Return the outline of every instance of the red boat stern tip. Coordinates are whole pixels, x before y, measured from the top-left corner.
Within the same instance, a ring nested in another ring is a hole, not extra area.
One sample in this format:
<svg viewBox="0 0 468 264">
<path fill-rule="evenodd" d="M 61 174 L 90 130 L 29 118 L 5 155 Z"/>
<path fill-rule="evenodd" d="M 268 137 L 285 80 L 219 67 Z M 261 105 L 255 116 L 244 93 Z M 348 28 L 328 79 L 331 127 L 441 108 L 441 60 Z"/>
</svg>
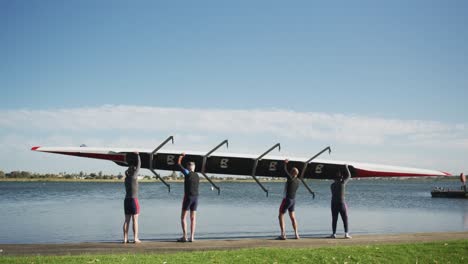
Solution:
<svg viewBox="0 0 468 264">
<path fill-rule="evenodd" d="M 443 174 L 445 174 L 445 176 L 452 176 L 452 174 L 447 172 L 442 171 Z"/>
<path fill-rule="evenodd" d="M 35 151 L 41 147 L 39 146 L 35 146 L 31 148 L 31 151 Z"/>
</svg>

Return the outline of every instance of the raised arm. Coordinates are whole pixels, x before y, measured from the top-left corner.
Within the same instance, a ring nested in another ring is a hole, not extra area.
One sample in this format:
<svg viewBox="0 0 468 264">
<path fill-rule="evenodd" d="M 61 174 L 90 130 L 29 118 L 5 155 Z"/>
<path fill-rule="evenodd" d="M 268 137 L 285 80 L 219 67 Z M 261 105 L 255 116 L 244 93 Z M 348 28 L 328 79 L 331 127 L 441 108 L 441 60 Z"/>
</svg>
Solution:
<svg viewBox="0 0 468 264">
<path fill-rule="evenodd" d="M 134 172 L 133 177 L 136 178 L 138 177 L 138 174 L 141 167 L 141 159 L 138 152 L 135 152 L 137 158 L 137 162 L 135 171 Z"/>
<path fill-rule="evenodd" d="M 180 168 L 182 173 L 185 175 L 189 174 L 188 173 L 188 171 L 182 164 L 182 159 L 184 158 L 185 154 L 186 153 L 183 153 L 179 156 L 178 161 L 177 163 Z"/>
<path fill-rule="evenodd" d="M 289 161 L 288 159 L 285 159 L 284 164 L 284 170 L 287 177 L 287 178 L 291 180 L 293 178 L 289 172 L 287 168 L 287 165 Z"/>
<path fill-rule="evenodd" d="M 345 165 L 346 171 L 346 175 L 344 177 L 342 182 L 346 184 L 349 180 L 351 177 L 351 173 L 347 164 Z"/>
</svg>

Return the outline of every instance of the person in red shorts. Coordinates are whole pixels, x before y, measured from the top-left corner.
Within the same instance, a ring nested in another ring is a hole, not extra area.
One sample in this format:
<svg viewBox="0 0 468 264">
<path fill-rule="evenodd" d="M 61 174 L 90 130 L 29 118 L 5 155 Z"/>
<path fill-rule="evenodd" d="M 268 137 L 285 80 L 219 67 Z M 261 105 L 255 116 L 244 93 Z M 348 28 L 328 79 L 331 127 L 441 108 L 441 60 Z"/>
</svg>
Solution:
<svg viewBox="0 0 468 264">
<path fill-rule="evenodd" d="M 135 151 L 136 158 L 134 162 L 132 158 L 128 168 L 125 173 L 126 176 L 124 181 L 125 185 L 126 195 L 124 201 L 124 205 L 125 219 L 123 227 L 124 238 L 123 243 L 128 243 L 128 232 L 130 221 L 131 219 L 133 223 L 134 243 L 139 243 L 141 242 L 138 237 L 138 217 L 140 212 L 140 208 L 138 198 L 138 175 L 141 164 L 139 153 Z"/>
</svg>

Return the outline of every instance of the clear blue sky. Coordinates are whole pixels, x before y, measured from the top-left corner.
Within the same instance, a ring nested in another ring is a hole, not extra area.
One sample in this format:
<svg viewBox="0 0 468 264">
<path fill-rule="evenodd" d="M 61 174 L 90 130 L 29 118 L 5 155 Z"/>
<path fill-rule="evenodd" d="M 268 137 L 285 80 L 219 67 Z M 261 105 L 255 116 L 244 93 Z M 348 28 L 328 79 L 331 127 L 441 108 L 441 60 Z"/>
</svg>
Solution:
<svg viewBox="0 0 468 264">
<path fill-rule="evenodd" d="M 72 171 L 87 167 L 99 171 L 101 164 L 67 158 L 46 158 L 28 150 L 33 145 L 77 145 L 81 143 L 96 146 L 153 146 L 168 135 L 177 135 L 182 146 L 203 149 L 226 137 L 234 140 L 243 152 L 262 151 L 268 144 L 280 141 L 288 146 L 291 154 L 307 155 L 329 144 L 337 147 L 337 158 L 425 167 L 457 171 L 467 169 L 468 143 L 468 1 L 433 1 L 429 0 L 401 1 L 129 1 L 112 0 L 53 1 L 43 0 L 20 1 L 0 0 L 0 144 L 4 150 L 0 154 L 0 169 L 37 169 L 57 171 L 69 166 Z M 137 132 L 124 126 L 123 117 L 137 117 L 132 125 L 139 128 Z M 176 107 L 173 117 L 164 115 L 169 107 Z M 180 123 L 195 121 L 193 129 L 187 129 Z M 232 110 L 252 111 L 252 117 Z M 277 118 L 283 118 L 284 126 L 275 123 Z M 280 109 L 279 113 L 269 113 L 270 109 Z"/>
<path fill-rule="evenodd" d="M 13 1 L 2 0 L 0 4 L 0 71 L 0 109 L 47 109 L 114 104 L 164 106 L 182 105 L 191 108 L 207 107 L 239 109 L 254 108 L 285 108 L 300 111 L 317 111 L 377 115 L 396 118 L 468 122 L 468 2 L 462 1 L 291 1 Z"/>
</svg>

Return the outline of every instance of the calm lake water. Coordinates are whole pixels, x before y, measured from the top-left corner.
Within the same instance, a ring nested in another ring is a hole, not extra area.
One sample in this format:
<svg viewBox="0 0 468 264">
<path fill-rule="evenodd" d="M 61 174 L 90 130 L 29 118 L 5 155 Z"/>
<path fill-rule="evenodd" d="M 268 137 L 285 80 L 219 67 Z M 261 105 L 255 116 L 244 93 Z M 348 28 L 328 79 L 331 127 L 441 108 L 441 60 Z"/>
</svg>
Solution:
<svg viewBox="0 0 468 264">
<path fill-rule="evenodd" d="M 2 210 L 0 217 L 0 243 L 47 243 L 109 241 L 119 241 L 122 237 L 123 207 L 124 187 L 122 183 L 12 182 L 0 182 L 0 203 Z M 459 189 L 459 182 L 446 180 L 422 179 L 420 180 L 351 180 L 347 186 L 347 200 L 349 209 L 350 227 L 351 234 L 378 234 L 415 232 L 468 231 L 468 200 L 458 199 L 431 198 L 430 191 L 434 185 Z M 270 192 L 269 198 L 255 183 L 220 183 L 221 195 L 211 189 L 209 184 L 203 182 L 200 187 L 197 233 L 199 239 L 258 237 L 270 237 L 278 235 L 277 213 L 282 197 L 283 183 L 265 183 Z M 183 192 L 183 183 L 172 183 L 171 193 L 160 183 L 140 183 L 140 237 L 144 240 L 162 240 L 179 238 L 181 234 L 180 221 L 180 209 Z M 329 235 L 331 231 L 330 194 L 329 187 L 332 181 L 309 181 L 317 195 L 314 201 L 303 186 L 299 188 L 296 205 L 296 212 L 299 224 L 299 230 L 303 237 Z M 288 233 L 292 235 L 290 221 L 286 221 Z M 341 218 L 338 224 L 338 233 L 343 232 Z"/>
</svg>

